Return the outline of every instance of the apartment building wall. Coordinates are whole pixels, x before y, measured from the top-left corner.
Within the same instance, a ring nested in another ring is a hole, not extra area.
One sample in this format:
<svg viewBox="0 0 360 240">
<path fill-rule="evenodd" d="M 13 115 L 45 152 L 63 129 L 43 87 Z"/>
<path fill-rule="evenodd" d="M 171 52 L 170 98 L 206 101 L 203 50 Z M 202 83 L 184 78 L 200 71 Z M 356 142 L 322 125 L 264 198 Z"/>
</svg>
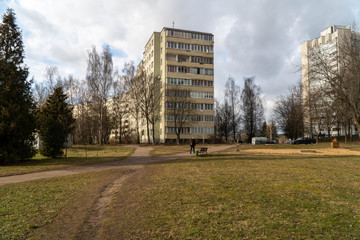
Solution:
<svg viewBox="0 0 360 240">
<path fill-rule="evenodd" d="M 201 109 L 191 109 L 191 114 L 192 118 L 188 123 L 183 126 L 183 132 L 180 137 L 185 140 L 193 138 L 204 141 L 210 138 L 214 130 L 214 112 L 213 108 L 214 102 L 214 58 L 213 49 L 214 43 L 212 34 L 200 32 L 169 28 L 163 28 L 160 34 L 160 64 L 159 66 L 164 98 L 162 102 L 161 111 L 162 118 L 160 122 L 159 129 L 160 138 L 161 142 L 170 142 L 175 141 L 176 137 L 174 125 L 174 121 L 171 121 L 171 110 L 168 109 L 168 102 L 171 101 L 171 97 L 165 95 L 167 90 L 190 91 L 190 100 L 192 107 Z M 199 121 L 192 121 L 197 119 Z"/>
<path fill-rule="evenodd" d="M 214 131 L 214 34 L 201 32 L 170 28 L 164 28 L 159 32 L 154 32 L 150 37 L 145 46 L 142 60 L 138 66 L 138 72 L 141 68 L 149 78 L 161 81 L 161 100 L 159 112 L 160 119 L 155 125 L 155 140 L 157 143 L 172 142 L 176 141 L 175 126 L 169 108 L 169 102 L 173 100 L 166 94 L 168 90 L 187 91 L 191 109 L 189 120 L 183 127 L 181 135 L 181 139 L 185 141 L 195 138 L 199 141 L 205 141 L 212 138 Z M 114 98 L 108 100 L 107 106 L 112 116 L 117 116 L 116 111 L 128 111 L 128 104 L 135 104 L 131 99 L 131 95 L 121 97 L 121 102 Z M 144 143 L 148 142 L 146 119 L 142 115 L 139 122 L 140 142 Z M 123 125 L 130 131 L 136 132 L 136 120 L 129 114 L 124 114 L 122 119 Z M 115 126 L 111 133 L 110 139 L 118 142 L 120 130 Z M 150 134 L 150 142 L 152 142 L 152 134 Z M 150 125 L 150 133 L 152 133 L 151 124 Z"/>
<path fill-rule="evenodd" d="M 168 108 L 171 97 L 167 96 L 167 90 L 190 91 L 189 100 L 197 109 L 191 109 L 191 120 L 184 125 L 181 139 L 190 139 L 193 137 L 200 140 L 205 140 L 210 138 L 214 130 L 214 112 L 213 108 L 214 102 L 214 72 L 213 35 L 209 33 L 170 28 L 163 28 L 161 32 L 154 32 L 146 43 L 142 60 L 138 67 L 144 69 L 147 75 L 161 82 L 161 93 L 162 97 L 159 111 L 160 119 L 155 126 L 155 142 L 171 142 L 175 141 L 176 137 L 174 126 L 174 122 L 171 118 L 169 109 Z M 140 128 L 141 142 L 147 142 L 146 125 L 145 119 L 140 120 Z"/>
<path fill-rule="evenodd" d="M 131 143 L 136 142 L 136 120 L 130 112 L 130 106 L 132 103 L 129 93 L 123 93 L 118 96 L 110 99 L 109 98 L 106 104 L 111 121 L 113 125 L 109 138 L 110 142 L 123 143 Z"/>
<path fill-rule="evenodd" d="M 160 44 L 159 46 L 160 38 L 160 32 L 154 32 L 149 39 L 145 46 L 143 54 L 143 58 L 138 67 L 138 73 L 141 67 L 145 72 L 148 77 L 153 79 L 155 82 L 160 76 Z M 144 143 L 148 142 L 147 130 L 147 126 L 146 119 L 142 117 L 139 124 L 140 140 L 143 144 Z M 156 143 L 160 143 L 159 134 L 159 121 L 155 125 L 155 139 Z M 149 123 L 150 138 L 150 142 L 152 142 L 152 127 Z"/>
<path fill-rule="evenodd" d="M 323 115 L 321 112 L 313 113 L 306 104 L 309 99 L 310 94 L 313 93 L 322 91 L 324 95 L 328 94 L 326 90 L 330 88 L 324 76 L 318 69 L 319 59 L 322 61 L 326 61 L 331 67 L 333 71 L 340 71 L 342 67 L 338 61 L 339 57 L 343 57 L 339 47 L 347 41 L 350 41 L 352 32 L 350 26 L 344 26 L 334 25 L 329 27 L 320 33 L 320 37 L 304 42 L 301 46 L 302 79 L 303 91 L 303 98 L 305 109 L 305 114 L 304 119 L 305 127 L 309 135 L 315 134 L 313 130 L 327 136 L 328 132 L 327 127 L 320 123 Z M 343 135 L 345 130 L 334 124 L 331 128 L 330 135 Z M 331 102 L 331 98 L 329 96 L 328 101 L 330 107 Z M 355 132 L 354 126 L 352 131 Z M 314 101 L 312 98 L 310 101 Z"/>
</svg>

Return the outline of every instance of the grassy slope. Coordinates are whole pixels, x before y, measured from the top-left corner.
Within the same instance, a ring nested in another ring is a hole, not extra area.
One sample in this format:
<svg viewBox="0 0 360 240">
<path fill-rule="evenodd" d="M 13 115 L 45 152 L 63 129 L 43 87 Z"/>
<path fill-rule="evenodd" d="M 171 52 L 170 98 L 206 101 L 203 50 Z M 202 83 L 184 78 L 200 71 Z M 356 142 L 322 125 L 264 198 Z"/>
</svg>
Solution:
<svg viewBox="0 0 360 240">
<path fill-rule="evenodd" d="M 275 239 L 352 239 L 360 237 L 360 162 L 358 157 L 321 157 L 246 155 L 227 153 L 200 158 L 150 165 L 147 174 L 128 181 L 128 188 L 117 195 L 104 226 L 102 238 L 135 239 L 260 239 L 266 238 Z"/>
</svg>

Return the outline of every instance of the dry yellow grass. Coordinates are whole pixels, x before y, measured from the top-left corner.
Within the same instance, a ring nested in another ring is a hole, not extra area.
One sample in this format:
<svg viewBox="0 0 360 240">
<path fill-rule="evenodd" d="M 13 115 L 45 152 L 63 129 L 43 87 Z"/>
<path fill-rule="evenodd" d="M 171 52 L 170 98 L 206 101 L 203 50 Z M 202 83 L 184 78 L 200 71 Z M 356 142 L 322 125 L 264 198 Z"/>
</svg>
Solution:
<svg viewBox="0 0 360 240">
<path fill-rule="evenodd" d="M 331 155 L 335 156 L 348 155 L 360 155 L 360 151 L 356 151 L 343 148 L 323 148 L 319 149 L 317 148 L 311 149 L 308 148 L 304 149 L 248 149 L 240 150 L 239 154 L 240 153 L 244 153 L 263 154 L 289 154 L 294 155 L 292 154 L 311 155 Z M 312 152 L 312 150 L 314 151 L 316 152 Z"/>
</svg>

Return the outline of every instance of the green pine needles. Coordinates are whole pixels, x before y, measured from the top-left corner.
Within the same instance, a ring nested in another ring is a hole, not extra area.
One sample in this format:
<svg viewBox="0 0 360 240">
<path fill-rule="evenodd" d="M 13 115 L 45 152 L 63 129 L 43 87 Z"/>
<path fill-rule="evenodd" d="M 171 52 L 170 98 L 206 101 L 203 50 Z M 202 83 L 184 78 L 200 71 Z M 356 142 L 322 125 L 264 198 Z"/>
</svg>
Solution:
<svg viewBox="0 0 360 240">
<path fill-rule="evenodd" d="M 38 131 L 40 138 L 42 142 L 42 146 L 40 150 L 40 153 L 45 156 L 55 158 L 60 157 L 64 155 L 63 149 L 65 148 L 70 134 L 72 133 L 75 120 L 72 115 L 72 107 L 66 102 L 67 96 L 63 93 L 62 87 L 55 87 L 53 94 L 48 97 L 45 104 L 41 107 L 37 117 L 38 123 Z"/>
<path fill-rule="evenodd" d="M 28 73 L 28 69 L 23 62 L 24 58 L 24 52 L 21 32 L 15 22 L 15 14 L 12 9 L 8 9 L 2 18 L 2 22 L 0 22 L 0 164 L 6 164 L 15 163 L 30 158 L 35 155 L 34 144 L 35 118 L 34 114 L 35 110 L 35 106 L 32 98 L 31 89 L 31 81 L 27 81 Z"/>
</svg>

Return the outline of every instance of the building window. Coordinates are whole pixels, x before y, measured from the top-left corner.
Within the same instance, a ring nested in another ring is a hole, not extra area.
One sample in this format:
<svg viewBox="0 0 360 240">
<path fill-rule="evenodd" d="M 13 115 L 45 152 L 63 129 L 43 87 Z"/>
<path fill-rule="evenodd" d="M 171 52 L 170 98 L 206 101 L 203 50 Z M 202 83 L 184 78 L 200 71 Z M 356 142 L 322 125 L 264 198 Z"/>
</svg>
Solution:
<svg viewBox="0 0 360 240">
<path fill-rule="evenodd" d="M 188 73 L 189 72 L 189 68 L 188 67 L 180 66 L 178 68 L 178 72 L 181 73 Z"/>
<path fill-rule="evenodd" d="M 211 92 L 191 92 L 190 96 L 192 97 L 190 98 L 205 98 L 209 99 L 213 98 L 213 93 Z"/>
<path fill-rule="evenodd" d="M 176 66 L 167 66 L 168 72 L 176 72 Z"/>
<path fill-rule="evenodd" d="M 213 46 L 206 45 L 190 44 L 181 43 L 171 42 L 167 42 L 167 48 L 179 49 L 184 50 L 189 50 L 201 52 L 212 53 L 213 51 Z"/>
<path fill-rule="evenodd" d="M 169 109 L 173 109 L 173 103 L 171 102 L 166 102 L 166 108 Z"/>
</svg>

